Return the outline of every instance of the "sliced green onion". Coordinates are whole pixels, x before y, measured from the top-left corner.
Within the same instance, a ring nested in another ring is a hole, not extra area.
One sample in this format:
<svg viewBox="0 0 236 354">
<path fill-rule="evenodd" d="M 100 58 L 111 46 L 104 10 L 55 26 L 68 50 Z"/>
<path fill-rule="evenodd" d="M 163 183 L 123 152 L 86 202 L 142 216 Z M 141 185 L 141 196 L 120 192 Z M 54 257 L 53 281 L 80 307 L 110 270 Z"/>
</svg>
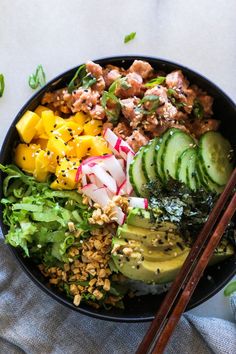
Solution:
<svg viewBox="0 0 236 354">
<path fill-rule="evenodd" d="M 136 32 L 131 32 L 131 33 L 125 36 L 124 39 L 124 43 L 127 43 L 132 40 L 136 37 Z"/>
<path fill-rule="evenodd" d="M 46 84 L 46 76 L 44 71 L 42 65 L 38 65 L 37 69 L 36 67 L 36 72 L 30 75 L 28 80 L 29 86 L 33 89 L 37 89 L 39 86 L 42 87 Z"/>
<path fill-rule="evenodd" d="M 4 92 L 5 87 L 5 83 L 4 76 L 3 74 L 0 74 L 0 97 L 2 97 Z"/>
<path fill-rule="evenodd" d="M 157 85 L 159 85 L 163 83 L 164 83 L 166 78 L 162 76 L 160 76 L 158 77 L 153 79 L 148 82 L 143 86 L 148 87 L 153 87 Z"/>
</svg>

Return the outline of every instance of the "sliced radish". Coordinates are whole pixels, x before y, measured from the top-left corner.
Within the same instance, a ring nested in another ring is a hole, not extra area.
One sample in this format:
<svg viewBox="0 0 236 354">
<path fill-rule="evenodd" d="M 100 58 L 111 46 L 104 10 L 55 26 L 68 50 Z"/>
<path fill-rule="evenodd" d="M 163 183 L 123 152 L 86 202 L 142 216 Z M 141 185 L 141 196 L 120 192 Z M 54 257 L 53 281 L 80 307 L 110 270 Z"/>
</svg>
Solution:
<svg viewBox="0 0 236 354">
<path fill-rule="evenodd" d="M 101 207 L 105 207 L 110 201 L 110 199 L 106 191 L 106 189 L 105 187 L 97 188 L 97 186 L 95 184 L 91 183 L 83 187 L 82 190 L 83 194 L 84 194 L 90 198 L 96 203 L 98 203 Z"/>
<path fill-rule="evenodd" d="M 129 206 L 131 207 L 135 207 L 145 209 L 149 208 L 148 207 L 148 200 L 146 198 L 130 197 L 129 200 Z"/>
<path fill-rule="evenodd" d="M 117 190 L 117 187 L 116 182 L 113 177 L 112 177 L 99 165 L 97 164 L 92 167 L 91 168 L 92 173 L 94 173 L 98 179 L 102 184 L 106 185 L 108 189 L 112 192 L 116 194 Z"/>
<path fill-rule="evenodd" d="M 125 180 L 118 189 L 117 194 L 119 195 L 123 195 L 127 194 L 127 179 L 125 179 Z"/>
<path fill-rule="evenodd" d="M 125 170 L 126 164 L 124 159 L 120 158 L 119 160 L 118 158 L 118 161 L 121 166 L 123 170 Z"/>
<path fill-rule="evenodd" d="M 108 171 L 115 180 L 118 186 L 118 187 L 123 183 L 126 178 L 126 175 L 123 170 L 120 164 L 114 155 L 110 156 L 112 157 L 106 159 L 99 163 L 99 165 L 103 167 L 106 171 Z"/>
<path fill-rule="evenodd" d="M 107 128 L 104 133 L 104 138 L 108 143 L 110 147 L 115 154 L 118 154 L 125 159 L 127 159 L 127 154 L 130 152 L 134 154 L 134 152 L 130 146 L 122 139 L 115 134 L 111 129 Z"/>
<path fill-rule="evenodd" d="M 83 187 L 87 185 L 87 180 L 86 175 L 82 175 L 81 179 L 82 183 L 82 185 Z"/>
<path fill-rule="evenodd" d="M 117 223 L 120 225 L 123 225 L 125 221 L 126 217 L 125 213 L 124 213 L 120 207 L 116 206 L 115 205 L 114 209 L 116 212 Z"/>
</svg>

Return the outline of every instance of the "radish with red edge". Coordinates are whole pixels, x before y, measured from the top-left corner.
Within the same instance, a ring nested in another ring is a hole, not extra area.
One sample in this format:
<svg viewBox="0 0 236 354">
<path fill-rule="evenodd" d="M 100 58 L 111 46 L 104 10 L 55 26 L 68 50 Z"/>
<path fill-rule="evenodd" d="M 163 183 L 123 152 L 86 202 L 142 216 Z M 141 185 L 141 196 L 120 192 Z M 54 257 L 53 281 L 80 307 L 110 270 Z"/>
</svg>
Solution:
<svg viewBox="0 0 236 354">
<path fill-rule="evenodd" d="M 86 175 L 82 175 L 81 179 L 82 183 L 82 186 L 86 186 L 88 184 L 87 181 Z"/>
<path fill-rule="evenodd" d="M 117 194 L 119 195 L 123 195 L 127 194 L 127 179 L 125 179 L 125 180 L 118 189 Z"/>
<path fill-rule="evenodd" d="M 148 200 L 145 198 L 134 197 L 130 197 L 129 200 L 129 205 L 130 207 L 146 209 L 148 208 Z"/>
<path fill-rule="evenodd" d="M 117 190 L 117 187 L 116 182 L 102 167 L 97 164 L 92 167 L 91 168 L 91 172 L 95 174 L 98 179 L 102 184 L 106 185 L 109 190 L 115 194 L 116 194 Z"/>
<path fill-rule="evenodd" d="M 110 199 L 106 191 L 106 188 L 104 187 L 98 188 L 95 184 L 91 183 L 83 187 L 81 190 L 86 196 L 90 198 L 96 203 L 100 205 L 101 207 L 105 207 L 110 201 Z"/>
<path fill-rule="evenodd" d="M 104 133 L 104 138 L 108 143 L 110 147 L 115 154 L 118 154 L 125 159 L 127 159 L 127 154 L 130 152 L 134 154 L 134 152 L 130 146 L 122 139 L 117 136 L 116 135 L 111 129 L 107 128 Z"/>
<path fill-rule="evenodd" d="M 114 155 L 113 155 L 110 157 L 100 161 L 99 164 L 101 166 L 107 171 L 108 171 L 115 180 L 117 184 L 118 187 L 123 183 L 126 178 L 126 175 L 120 165 L 118 161 Z"/>
<path fill-rule="evenodd" d="M 119 225 L 123 225 L 125 221 L 126 217 L 126 215 L 122 210 L 120 207 L 116 206 L 114 208 L 115 212 L 116 210 L 116 214 L 115 216 L 117 220 L 117 222 Z"/>
</svg>

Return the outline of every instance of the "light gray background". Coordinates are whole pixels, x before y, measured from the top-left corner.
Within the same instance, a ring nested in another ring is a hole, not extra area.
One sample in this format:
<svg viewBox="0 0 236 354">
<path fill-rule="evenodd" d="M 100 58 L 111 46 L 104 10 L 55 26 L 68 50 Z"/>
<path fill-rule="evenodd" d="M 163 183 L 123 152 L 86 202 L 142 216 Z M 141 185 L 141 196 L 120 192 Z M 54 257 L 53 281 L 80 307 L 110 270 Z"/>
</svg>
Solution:
<svg viewBox="0 0 236 354">
<path fill-rule="evenodd" d="M 175 61 L 190 67 L 206 76 L 220 86 L 232 99 L 236 102 L 236 23 L 235 19 L 236 9 L 236 0 L 230 0 L 121 0 L 22 0 L 0 0 L 0 73 L 5 73 L 6 87 L 4 95 L 0 100 L 0 146 L 8 129 L 18 111 L 34 92 L 26 85 L 29 74 L 33 72 L 38 64 L 43 64 L 48 81 L 63 71 L 82 63 L 87 60 L 107 56 L 127 54 L 139 54 L 160 57 Z M 191 312 L 203 316 L 211 316 L 232 319 L 227 301 L 221 291 L 211 299 Z M 132 31 L 137 31 L 137 37 L 131 42 L 123 45 L 123 37 Z"/>
</svg>

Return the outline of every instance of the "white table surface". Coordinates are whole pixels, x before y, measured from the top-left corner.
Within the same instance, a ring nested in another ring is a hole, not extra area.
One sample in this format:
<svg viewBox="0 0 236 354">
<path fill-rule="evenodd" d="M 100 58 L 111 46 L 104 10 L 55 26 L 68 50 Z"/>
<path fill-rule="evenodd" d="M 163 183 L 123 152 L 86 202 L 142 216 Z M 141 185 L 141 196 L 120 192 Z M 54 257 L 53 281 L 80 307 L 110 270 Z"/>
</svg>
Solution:
<svg viewBox="0 0 236 354">
<path fill-rule="evenodd" d="M 107 56 L 127 54 L 139 54 L 160 57 L 179 62 L 200 72 L 220 86 L 232 99 L 236 102 L 236 24 L 235 20 L 236 8 L 236 0 L 145 0 L 83 0 L 16 0 L 0 0 L 0 72 L 5 75 L 6 86 L 4 95 L 0 100 L 0 146 L 8 129 L 18 111 L 33 93 L 27 83 L 28 76 L 34 71 L 38 64 L 43 64 L 48 80 L 65 70 L 78 65 L 89 59 L 94 59 Z M 213 316 L 228 319 L 232 318 L 227 300 L 221 290 L 217 295 L 190 312 L 203 316 Z M 127 44 L 123 43 L 124 35 L 136 30 L 137 34 L 136 39 Z"/>
</svg>

